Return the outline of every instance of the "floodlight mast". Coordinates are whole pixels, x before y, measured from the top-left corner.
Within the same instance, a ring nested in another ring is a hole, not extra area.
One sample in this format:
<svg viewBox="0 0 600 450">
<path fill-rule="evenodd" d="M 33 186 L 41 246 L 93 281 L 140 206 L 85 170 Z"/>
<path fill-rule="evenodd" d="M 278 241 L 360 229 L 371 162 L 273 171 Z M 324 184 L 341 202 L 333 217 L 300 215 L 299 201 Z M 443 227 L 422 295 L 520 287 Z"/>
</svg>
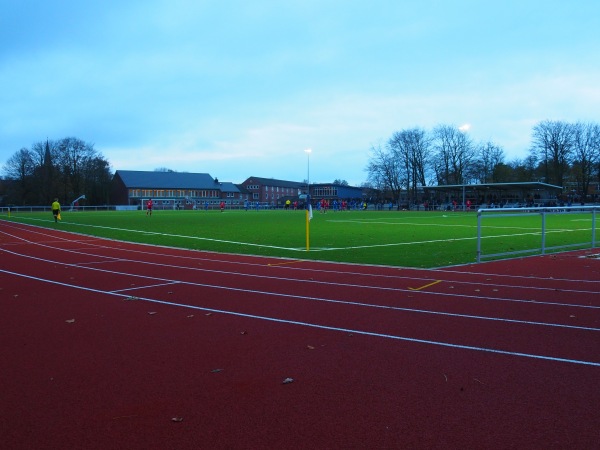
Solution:
<svg viewBox="0 0 600 450">
<path fill-rule="evenodd" d="M 310 178 L 310 154 L 312 153 L 312 149 L 310 148 L 306 148 L 305 151 L 307 155 L 307 194 L 309 194 Z"/>
<path fill-rule="evenodd" d="M 306 207 L 306 251 L 309 251 L 310 247 L 310 221 L 312 217 L 312 213 L 310 193 L 310 155 L 312 152 L 312 148 L 306 148 L 305 151 L 307 155 L 307 184 Z"/>
</svg>

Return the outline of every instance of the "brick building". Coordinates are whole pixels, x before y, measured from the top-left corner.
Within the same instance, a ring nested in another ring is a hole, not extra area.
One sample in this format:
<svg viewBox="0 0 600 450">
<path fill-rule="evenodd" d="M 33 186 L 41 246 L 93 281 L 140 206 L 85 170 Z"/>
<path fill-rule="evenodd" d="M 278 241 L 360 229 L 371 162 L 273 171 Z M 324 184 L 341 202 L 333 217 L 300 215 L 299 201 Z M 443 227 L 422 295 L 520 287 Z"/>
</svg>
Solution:
<svg viewBox="0 0 600 450">
<path fill-rule="evenodd" d="M 233 183 L 221 183 L 206 173 L 192 173 L 141 171 L 117 170 L 113 178 L 112 189 L 112 202 L 121 205 L 138 205 L 142 207 L 147 199 L 153 198 L 155 209 L 192 209 L 202 207 L 207 203 L 212 206 L 218 205 L 222 199 L 231 204 L 243 201 L 240 191 Z"/>
</svg>

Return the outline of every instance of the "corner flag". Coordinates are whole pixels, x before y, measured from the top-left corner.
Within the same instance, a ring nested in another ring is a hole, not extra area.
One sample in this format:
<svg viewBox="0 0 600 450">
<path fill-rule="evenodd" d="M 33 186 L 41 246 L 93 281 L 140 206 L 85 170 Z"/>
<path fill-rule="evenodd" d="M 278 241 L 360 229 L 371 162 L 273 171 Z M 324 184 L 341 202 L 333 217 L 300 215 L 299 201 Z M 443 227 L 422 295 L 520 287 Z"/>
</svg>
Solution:
<svg viewBox="0 0 600 450">
<path fill-rule="evenodd" d="M 312 208 L 310 200 L 310 195 L 307 195 L 306 202 L 307 200 L 306 219 L 306 250 L 309 251 L 310 245 L 310 234 L 309 230 L 310 228 L 309 224 L 312 218 Z"/>
</svg>

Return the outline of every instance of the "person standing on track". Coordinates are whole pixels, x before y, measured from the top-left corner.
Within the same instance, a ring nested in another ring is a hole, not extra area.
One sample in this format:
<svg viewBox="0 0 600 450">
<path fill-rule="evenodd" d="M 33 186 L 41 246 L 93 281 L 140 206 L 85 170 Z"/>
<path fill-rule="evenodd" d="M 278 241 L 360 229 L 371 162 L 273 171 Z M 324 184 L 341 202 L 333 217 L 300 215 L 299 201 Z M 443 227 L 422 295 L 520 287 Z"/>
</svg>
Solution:
<svg viewBox="0 0 600 450">
<path fill-rule="evenodd" d="M 147 215 L 151 216 L 152 214 L 153 203 L 152 199 L 149 199 L 147 202 L 147 208 L 146 215 Z"/>
<path fill-rule="evenodd" d="M 57 197 L 56 199 L 55 197 L 54 201 L 51 206 L 53 216 L 56 224 L 58 221 L 61 210 L 61 207 Z"/>
</svg>

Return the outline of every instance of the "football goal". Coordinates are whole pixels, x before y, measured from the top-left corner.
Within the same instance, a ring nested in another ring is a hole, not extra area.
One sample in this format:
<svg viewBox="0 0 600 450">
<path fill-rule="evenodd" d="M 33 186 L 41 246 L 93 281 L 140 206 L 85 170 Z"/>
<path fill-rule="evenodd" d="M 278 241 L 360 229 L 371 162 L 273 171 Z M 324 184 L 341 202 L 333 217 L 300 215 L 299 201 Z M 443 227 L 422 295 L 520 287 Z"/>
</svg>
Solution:
<svg viewBox="0 0 600 450">
<path fill-rule="evenodd" d="M 487 259 L 495 259 L 530 254 L 543 254 L 571 249 L 592 248 L 596 247 L 596 215 L 600 210 L 600 206 L 565 207 L 507 208 L 482 208 L 477 211 L 477 262 Z"/>
</svg>

